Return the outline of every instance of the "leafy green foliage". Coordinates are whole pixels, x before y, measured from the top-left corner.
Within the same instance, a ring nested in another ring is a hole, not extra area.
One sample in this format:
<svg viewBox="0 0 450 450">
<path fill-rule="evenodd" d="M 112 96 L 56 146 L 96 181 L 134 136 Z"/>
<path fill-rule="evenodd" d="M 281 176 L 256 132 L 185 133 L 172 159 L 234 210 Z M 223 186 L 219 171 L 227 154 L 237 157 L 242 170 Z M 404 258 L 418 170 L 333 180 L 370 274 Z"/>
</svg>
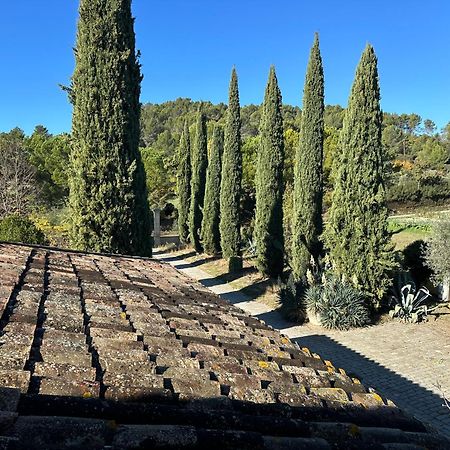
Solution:
<svg viewBox="0 0 450 450">
<path fill-rule="evenodd" d="M 431 271 L 426 264 L 425 254 L 427 245 L 423 240 L 415 240 L 403 249 L 403 260 L 402 265 L 404 269 L 408 270 L 417 285 L 422 285 L 431 277 Z"/>
<path fill-rule="evenodd" d="M 377 61 L 373 48 L 368 44 L 363 54 L 357 70 L 348 105 L 341 134 L 340 146 L 334 167 L 334 192 L 325 234 L 325 238 L 331 262 L 337 274 L 352 282 L 356 288 L 361 290 L 376 303 L 381 299 L 390 283 L 389 271 L 394 265 L 392 247 L 388 230 L 386 199 L 383 177 L 383 152 L 381 140 L 381 124 L 380 95 L 378 81 Z"/>
<path fill-rule="evenodd" d="M 53 136 L 42 126 L 37 126 L 33 134 L 26 140 L 26 144 L 29 151 L 29 161 L 36 169 L 36 180 L 40 187 L 41 198 L 47 206 L 58 206 L 62 204 L 67 197 L 69 189 L 68 182 L 68 174 L 70 147 L 70 135 L 64 134 Z"/>
<path fill-rule="evenodd" d="M 205 118 L 200 109 L 197 118 L 195 139 L 192 154 L 192 167 L 191 190 L 191 200 L 189 214 L 189 225 L 190 239 L 196 251 L 200 254 L 203 250 L 200 237 L 201 235 L 201 229 L 203 217 L 203 209 L 205 193 L 206 175 L 207 167 L 208 163 L 207 158 L 207 134 Z"/>
<path fill-rule="evenodd" d="M 345 330 L 356 327 L 361 327 L 370 323 L 370 316 L 363 293 L 351 285 L 342 281 L 338 276 L 330 275 L 324 277 L 324 283 L 310 286 L 305 293 L 304 299 L 308 311 L 316 315 L 319 319 L 322 326 L 329 329 L 334 329 Z"/>
<path fill-rule="evenodd" d="M 73 109 L 70 190 L 70 202 L 73 223 L 72 242 L 75 247 L 86 250 L 150 256 L 151 252 L 152 217 L 149 210 L 144 169 L 139 150 L 141 105 L 139 100 L 141 76 L 139 63 L 135 48 L 134 20 L 131 14 L 131 0 L 82 0 L 80 4 L 76 52 L 75 51 L 76 66 L 70 91 Z"/>
<path fill-rule="evenodd" d="M 434 224 L 430 239 L 424 253 L 428 265 L 433 271 L 435 280 L 439 282 L 446 283 L 450 283 L 450 219 L 443 217 Z"/>
<path fill-rule="evenodd" d="M 305 284 L 296 281 L 292 273 L 290 273 L 288 280 L 284 282 L 279 281 L 279 298 L 283 315 L 288 319 L 296 323 L 303 323 L 306 319 L 306 306 L 304 297 L 305 291 Z"/>
<path fill-rule="evenodd" d="M 450 198 L 449 177 L 449 165 L 443 165 L 431 155 L 431 162 L 427 151 L 422 152 L 429 140 L 433 147 L 438 146 L 450 150 L 450 134 L 444 130 L 441 134 L 430 133 L 426 127 L 426 118 L 423 122 L 423 128 L 417 122 L 420 117 L 416 114 L 396 114 L 384 113 L 382 144 L 385 161 L 383 166 L 385 183 L 388 190 L 388 201 L 397 202 L 423 202 L 430 203 Z M 147 104 L 142 107 L 141 146 L 154 149 L 162 155 L 163 172 L 166 176 L 159 192 L 166 202 L 175 197 L 176 183 L 175 177 L 169 175 L 176 172 L 178 146 L 186 119 L 191 126 L 194 122 L 200 102 L 182 98 L 160 104 Z M 263 105 L 246 105 L 241 108 L 241 123 L 243 167 L 241 201 L 241 221 L 245 226 L 254 214 L 255 198 L 255 186 L 254 181 L 257 150 L 259 143 L 259 128 Z M 330 205 L 333 186 L 331 167 L 335 158 L 345 113 L 345 109 L 338 105 L 326 105 L 324 109 L 324 122 L 325 126 L 323 147 L 324 157 L 323 166 L 324 202 L 325 208 Z M 285 142 L 285 163 L 284 180 L 286 184 L 293 182 L 295 153 L 298 148 L 302 115 L 299 108 L 283 104 L 283 115 Z M 224 125 L 226 118 L 226 105 L 204 102 L 202 108 L 208 122 Z M 433 170 L 437 180 L 431 184 L 421 180 L 429 170 Z M 411 179 L 411 169 L 393 167 L 399 161 L 404 161 L 414 167 L 414 175 Z M 153 170 L 160 170 L 159 165 Z M 407 175 L 407 183 L 403 182 Z"/>
<path fill-rule="evenodd" d="M 224 147 L 220 199 L 220 225 L 221 245 L 224 258 L 233 258 L 233 261 L 241 256 L 240 215 L 241 186 L 242 182 L 242 163 L 241 140 L 241 126 L 239 96 L 237 75 L 235 69 L 233 69 L 230 85 L 229 96 L 229 104 L 227 112 L 226 123 L 224 131 Z M 233 268 L 238 267 L 240 264 L 233 264 Z"/>
<path fill-rule="evenodd" d="M 44 245 L 48 243 L 43 232 L 38 229 L 32 221 L 27 218 L 17 215 L 11 215 L 0 219 L 0 241 L 24 243 L 29 244 Z"/>
<path fill-rule="evenodd" d="M 148 195 L 148 201 L 150 206 L 153 207 L 163 208 L 168 200 L 170 199 L 173 193 L 172 188 L 173 185 L 171 177 L 167 170 L 166 162 L 164 152 L 160 150 L 151 148 L 141 148 L 141 156 L 146 175 L 146 183 Z"/>
<path fill-rule="evenodd" d="M 185 121 L 185 126 L 181 138 L 179 147 L 178 158 L 177 190 L 178 192 L 178 229 L 180 241 L 185 244 L 189 242 L 189 212 L 191 196 L 191 184 L 190 186 L 192 172 L 191 165 L 191 159 L 190 136 L 188 124 Z"/>
<path fill-rule="evenodd" d="M 256 213 L 254 234 L 256 247 L 256 266 L 265 276 L 278 277 L 283 273 L 284 259 L 283 212 L 283 173 L 284 151 L 283 122 L 281 111 L 282 101 L 274 67 L 272 65 L 270 72 L 264 100 L 260 129 L 260 145 L 258 153 L 256 175 Z"/>
<path fill-rule="evenodd" d="M 220 231 L 219 227 L 220 219 L 220 189 L 222 164 L 223 142 L 223 130 L 217 123 L 214 128 L 206 180 L 205 197 L 203 213 L 202 232 L 202 244 L 206 253 L 215 255 L 221 252 L 220 244 Z"/>
<path fill-rule="evenodd" d="M 450 160 L 450 149 L 445 146 L 442 142 L 437 139 L 427 138 L 424 143 L 420 147 L 420 149 L 417 153 L 417 159 L 418 163 L 428 168 L 437 169 L 442 169 L 446 163 Z"/>
<path fill-rule="evenodd" d="M 304 91 L 301 132 L 299 146 L 296 154 L 294 184 L 294 215 L 292 251 L 292 266 L 295 278 L 300 279 L 305 277 L 311 258 L 317 261 L 322 254 L 322 244 L 319 238 L 323 230 L 322 212 L 323 194 L 323 154 L 324 132 L 324 79 L 322 62 L 319 45 L 317 34 L 312 48 L 308 65 Z"/>
</svg>

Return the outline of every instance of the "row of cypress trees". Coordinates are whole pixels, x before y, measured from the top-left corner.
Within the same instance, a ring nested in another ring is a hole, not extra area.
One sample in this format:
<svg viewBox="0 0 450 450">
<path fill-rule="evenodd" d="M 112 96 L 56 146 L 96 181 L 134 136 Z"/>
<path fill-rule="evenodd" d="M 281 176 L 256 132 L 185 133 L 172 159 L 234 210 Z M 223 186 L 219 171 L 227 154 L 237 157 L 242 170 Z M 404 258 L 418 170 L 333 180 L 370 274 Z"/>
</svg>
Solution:
<svg viewBox="0 0 450 450">
<path fill-rule="evenodd" d="M 190 147 L 190 132 L 187 122 L 181 137 L 179 149 L 177 184 L 179 204 L 178 224 L 181 243 L 191 242 L 197 252 L 204 251 L 209 254 L 217 254 L 221 252 L 230 262 L 230 270 L 238 270 L 241 264 L 240 217 L 240 205 L 242 169 L 240 107 L 237 74 L 233 68 L 230 84 L 229 100 L 225 127 L 224 131 L 219 124 L 215 123 L 208 165 L 207 144 L 207 131 L 205 119 L 200 107 L 197 117 L 194 146 Z"/>
<path fill-rule="evenodd" d="M 387 223 L 387 210 L 382 176 L 383 156 L 381 141 L 382 117 L 376 55 L 372 47 L 367 45 L 357 69 L 346 112 L 339 150 L 335 158 L 333 172 L 334 190 L 332 203 L 325 228 L 323 219 L 324 73 L 318 38 L 316 33 L 308 64 L 304 90 L 300 138 L 295 157 L 291 267 L 296 281 L 304 280 L 311 263 L 318 264 L 326 251 L 335 271 L 374 298 L 381 298 L 388 282 L 387 273 L 393 262 Z M 198 233 L 200 221 L 193 223 L 191 218 L 190 238 L 196 250 L 216 254 L 221 250 L 224 258 L 230 259 L 230 269 L 237 269 L 241 257 L 239 203 L 242 165 L 239 97 L 236 72 L 233 68 L 224 138 L 224 149 L 222 167 L 220 160 L 218 126 L 215 130 L 208 173 L 204 176 L 206 187 L 202 233 L 202 250 Z M 256 206 L 254 235 L 256 251 L 256 265 L 263 274 L 273 277 L 282 275 L 285 265 L 285 254 L 283 230 L 283 174 L 284 152 L 282 99 L 274 67 L 270 71 L 263 104 L 260 128 L 260 141 L 256 169 Z M 191 185 L 180 183 L 188 178 L 189 168 L 185 164 L 189 157 L 186 153 L 180 160 L 179 189 L 180 207 L 180 237 L 187 243 L 186 221 L 186 199 L 190 187 L 192 199 L 197 194 L 198 180 L 194 172 Z M 201 146 L 197 144 L 192 152 L 194 158 L 206 154 L 204 141 Z M 199 114 L 196 136 L 203 136 L 205 127 Z M 181 140 L 180 151 L 186 152 L 185 144 L 189 138 L 186 130 Z M 201 208 L 195 209 L 195 201 L 191 200 L 190 215 L 201 214 Z M 220 183 L 220 202 L 216 201 Z M 199 163 L 192 161 L 193 172 Z"/>
<path fill-rule="evenodd" d="M 80 0 L 76 55 L 76 66 L 69 91 L 73 107 L 70 197 L 72 216 L 72 243 L 76 249 L 150 256 L 152 220 L 148 204 L 144 170 L 139 150 L 140 118 L 140 85 L 142 77 L 135 47 L 134 21 L 131 12 L 131 0 Z M 323 149 L 324 79 L 318 37 L 316 36 L 308 65 L 304 93 L 300 140 L 296 154 L 294 193 L 292 268 L 297 280 L 303 279 L 312 258 L 317 261 L 324 253 L 323 242 L 335 270 L 378 299 L 382 295 L 388 282 L 386 274 L 393 262 L 387 225 L 387 210 L 382 176 L 381 113 L 376 54 L 370 44 L 366 48 L 357 69 L 344 121 L 339 148 L 333 169 L 334 191 L 328 222 L 323 233 L 322 210 L 323 182 L 322 171 Z M 237 74 L 233 68 L 229 93 L 229 103 L 224 132 L 217 126 L 214 131 L 209 166 L 207 160 L 207 139 L 205 118 L 199 110 L 192 153 L 188 125 L 184 129 L 180 145 L 180 170 L 178 176 L 180 238 L 185 242 L 190 239 L 197 251 L 220 252 L 230 261 L 231 271 L 241 266 L 240 206 L 242 169 L 240 105 Z M 261 142 L 257 160 L 255 233 L 258 267 L 265 275 L 278 276 L 284 269 L 283 208 L 283 147 L 282 100 L 274 68 L 271 67 L 265 95 L 260 130 Z"/>
</svg>

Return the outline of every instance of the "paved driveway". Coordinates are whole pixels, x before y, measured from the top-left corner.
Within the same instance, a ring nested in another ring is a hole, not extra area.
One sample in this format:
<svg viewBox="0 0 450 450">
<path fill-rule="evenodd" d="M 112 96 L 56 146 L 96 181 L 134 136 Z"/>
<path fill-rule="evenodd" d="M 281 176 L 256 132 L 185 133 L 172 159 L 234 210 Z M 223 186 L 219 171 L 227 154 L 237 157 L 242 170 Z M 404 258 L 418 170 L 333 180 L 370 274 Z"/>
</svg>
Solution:
<svg viewBox="0 0 450 450">
<path fill-rule="evenodd" d="M 187 275 L 201 282 L 214 292 L 281 331 L 300 344 L 328 359 L 351 374 L 361 379 L 365 385 L 374 387 L 383 393 L 400 407 L 423 422 L 431 425 L 442 433 L 450 436 L 450 410 L 443 405 L 442 392 L 450 398 L 450 320 L 442 320 L 420 324 L 403 324 L 395 322 L 349 331 L 330 331 L 309 324 L 298 326 L 289 323 L 276 311 L 271 310 L 268 306 L 250 298 L 229 284 L 218 282 L 216 278 L 197 267 L 195 263 L 191 263 L 170 254 L 155 254 L 157 258 L 166 261 Z"/>
</svg>

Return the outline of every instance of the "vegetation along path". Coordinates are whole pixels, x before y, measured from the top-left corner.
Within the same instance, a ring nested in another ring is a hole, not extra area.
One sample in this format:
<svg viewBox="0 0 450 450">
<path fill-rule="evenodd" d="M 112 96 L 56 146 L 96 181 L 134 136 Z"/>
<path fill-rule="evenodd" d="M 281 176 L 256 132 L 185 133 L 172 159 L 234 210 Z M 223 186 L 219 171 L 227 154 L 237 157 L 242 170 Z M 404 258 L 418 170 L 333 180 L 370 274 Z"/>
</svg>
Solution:
<svg viewBox="0 0 450 450">
<path fill-rule="evenodd" d="M 345 369 L 350 375 L 358 377 L 365 384 L 378 389 L 405 411 L 449 436 L 450 436 L 450 409 L 444 405 L 443 395 L 450 397 L 450 320 L 442 318 L 436 321 L 419 324 L 404 324 L 392 321 L 374 326 L 348 331 L 332 331 L 308 324 L 296 326 L 284 319 L 279 312 L 266 304 L 254 300 L 236 288 L 199 268 L 197 264 L 183 259 L 183 255 L 177 256 L 172 253 L 156 252 L 155 257 L 169 263 L 182 272 L 199 281 L 205 286 L 250 314 L 259 318 L 309 349 Z"/>
</svg>

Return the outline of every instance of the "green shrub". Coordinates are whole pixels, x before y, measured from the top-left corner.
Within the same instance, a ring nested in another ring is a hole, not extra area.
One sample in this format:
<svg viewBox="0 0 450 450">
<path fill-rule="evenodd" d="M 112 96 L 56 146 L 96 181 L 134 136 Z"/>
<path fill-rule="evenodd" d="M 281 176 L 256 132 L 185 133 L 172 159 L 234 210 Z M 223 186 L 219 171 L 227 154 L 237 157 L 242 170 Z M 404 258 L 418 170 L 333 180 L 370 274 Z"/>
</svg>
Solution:
<svg viewBox="0 0 450 450">
<path fill-rule="evenodd" d="M 422 240 L 416 240 L 406 246 L 403 250 L 403 267 L 410 272 L 413 279 L 419 286 L 423 285 L 431 276 L 432 272 L 427 266 L 425 256 L 424 254 L 426 250 L 427 244 Z"/>
<path fill-rule="evenodd" d="M 424 252 L 424 256 L 427 262 L 427 266 L 433 271 L 433 277 L 436 282 L 443 283 L 450 283 L 450 218 L 441 217 L 433 226 L 433 229 L 427 246 Z"/>
<path fill-rule="evenodd" d="M 437 201 L 441 200 L 448 199 L 450 195 L 450 184 L 449 180 L 439 176 L 429 176 L 422 178 L 420 184 L 420 188 L 422 196 L 422 199 L 428 199 L 433 201 Z"/>
<path fill-rule="evenodd" d="M 406 202 L 416 202 L 420 200 L 421 196 L 421 192 L 419 187 L 417 181 L 411 178 L 405 178 L 400 179 L 398 183 L 390 186 L 387 191 L 387 201 Z"/>
<path fill-rule="evenodd" d="M 394 202 L 418 202 L 426 200 L 435 202 L 444 200 L 449 198 L 450 186 L 450 180 L 438 175 L 427 175 L 418 180 L 412 177 L 402 177 L 395 183 L 389 186 L 387 192 L 387 200 Z"/>
<path fill-rule="evenodd" d="M 296 282 L 292 272 L 286 282 L 279 280 L 279 298 L 283 314 L 287 319 L 297 323 L 303 323 L 306 318 L 306 306 L 304 300 L 305 285 L 300 282 Z"/>
<path fill-rule="evenodd" d="M 10 215 L 0 220 L 0 241 L 15 242 L 30 244 L 36 244 L 45 245 L 47 242 L 44 233 L 38 229 L 32 221 L 27 218 L 16 215 Z"/>
<path fill-rule="evenodd" d="M 317 316 L 322 326 L 329 329 L 334 329 L 345 330 L 356 327 L 361 327 L 367 325 L 370 321 L 370 317 L 365 298 L 363 294 L 352 286 L 344 282 L 333 274 L 332 276 L 325 276 L 322 283 L 313 285 L 308 288 L 305 293 L 304 299 L 307 309 Z"/>
</svg>

